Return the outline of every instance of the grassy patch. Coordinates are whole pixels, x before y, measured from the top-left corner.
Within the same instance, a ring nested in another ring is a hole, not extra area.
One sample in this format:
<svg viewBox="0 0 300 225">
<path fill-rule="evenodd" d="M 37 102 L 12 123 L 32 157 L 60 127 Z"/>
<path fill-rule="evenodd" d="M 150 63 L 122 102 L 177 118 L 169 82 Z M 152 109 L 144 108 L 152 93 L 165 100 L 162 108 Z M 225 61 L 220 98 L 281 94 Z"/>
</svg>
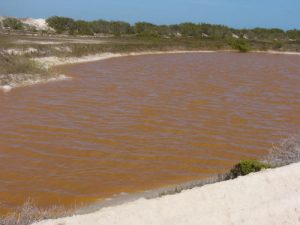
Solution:
<svg viewBox="0 0 300 225">
<path fill-rule="evenodd" d="M 13 55 L 3 54 L 5 53 L 0 53 L 0 74 L 21 74 L 19 73 L 28 74 L 45 74 L 45 75 L 49 74 L 49 71 L 43 68 L 35 62 L 33 61 L 29 58 L 25 56 Z"/>
</svg>

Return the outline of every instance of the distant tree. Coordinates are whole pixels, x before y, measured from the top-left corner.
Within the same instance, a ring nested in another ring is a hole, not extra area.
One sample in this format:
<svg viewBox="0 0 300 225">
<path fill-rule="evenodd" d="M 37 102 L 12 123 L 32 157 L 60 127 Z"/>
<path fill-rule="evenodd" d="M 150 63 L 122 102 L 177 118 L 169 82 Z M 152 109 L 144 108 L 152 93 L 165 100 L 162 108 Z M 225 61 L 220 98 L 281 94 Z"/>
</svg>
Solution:
<svg viewBox="0 0 300 225">
<path fill-rule="evenodd" d="M 93 35 L 94 33 L 91 27 L 91 23 L 86 21 L 80 20 L 78 20 L 74 22 L 72 28 L 71 26 L 71 31 L 73 34 L 86 35 Z"/>
<path fill-rule="evenodd" d="M 17 30 L 22 30 L 24 26 L 24 24 L 19 20 L 15 18 L 7 18 L 2 21 L 3 27 L 12 29 Z"/>
<path fill-rule="evenodd" d="M 131 29 L 129 28 L 131 28 L 130 24 L 125 22 L 119 21 L 113 21 L 111 22 L 110 23 L 110 27 L 111 33 L 117 35 L 126 34 L 130 33 Z"/>
<path fill-rule="evenodd" d="M 255 29 L 248 30 L 247 36 L 251 38 L 251 39 L 264 40 L 281 40 L 286 39 L 286 35 L 285 31 L 284 31 L 280 29 L 275 29 L 257 28 L 253 28 Z"/>
<path fill-rule="evenodd" d="M 199 24 L 198 27 L 199 31 L 206 34 L 210 37 L 216 39 L 224 39 L 231 38 L 233 34 L 237 34 L 235 32 L 235 30 L 223 25 L 216 25 L 208 24 L 202 23 L 204 24 Z"/>
<path fill-rule="evenodd" d="M 176 37 L 179 33 L 181 36 L 180 26 L 178 24 L 174 24 L 169 26 L 170 32 L 172 35 L 176 35 Z"/>
<path fill-rule="evenodd" d="M 110 33 L 110 22 L 103 20 L 98 20 L 90 22 L 90 26 L 94 33 Z"/>
<path fill-rule="evenodd" d="M 289 30 L 286 32 L 289 39 L 298 40 L 300 40 L 300 30 L 299 30 L 293 29 L 295 30 Z"/>
<path fill-rule="evenodd" d="M 72 33 L 76 28 L 74 26 L 75 21 L 74 20 L 70 18 L 64 17 L 53 16 L 53 17 L 48 18 L 46 21 L 48 25 L 52 28 L 58 33 L 68 32 Z"/>
<path fill-rule="evenodd" d="M 180 33 L 185 36 L 197 36 L 199 31 L 197 28 L 197 25 L 193 23 L 183 23 L 179 25 Z"/>
<path fill-rule="evenodd" d="M 143 22 L 138 22 L 134 25 L 134 29 L 135 33 L 139 34 L 146 35 L 146 34 L 149 35 L 157 34 L 157 26 L 151 23 Z"/>
<path fill-rule="evenodd" d="M 121 21 L 114 21 L 98 20 L 92 21 L 74 20 L 71 18 L 54 16 L 47 19 L 47 23 L 51 28 L 55 29 L 57 33 L 67 33 L 77 35 L 92 35 L 96 33 L 111 34 L 117 35 L 117 36 L 125 34 L 135 34 L 140 37 L 144 37 L 155 38 L 163 36 L 168 36 L 201 38 L 219 40 L 225 40 L 230 43 L 233 47 L 243 51 L 250 47 L 247 43 L 240 43 L 231 42 L 233 37 L 237 39 L 253 41 L 262 41 L 270 43 L 270 44 L 275 43 L 274 48 L 279 48 L 279 43 L 291 39 L 296 41 L 300 40 L 300 30 L 291 30 L 286 32 L 280 29 L 267 29 L 263 28 L 245 29 L 234 29 L 226 26 L 201 23 L 185 23 L 170 25 L 157 25 L 145 22 L 138 22 L 132 26 L 129 23 Z M 22 23 L 15 19 L 11 19 L 4 22 L 8 28 L 15 29 L 22 29 Z M 25 25 L 23 29 L 27 29 Z"/>
<path fill-rule="evenodd" d="M 170 27 L 170 26 L 165 25 L 161 25 L 157 27 L 157 31 L 159 35 L 167 35 L 165 36 L 170 35 L 172 34 Z"/>
</svg>

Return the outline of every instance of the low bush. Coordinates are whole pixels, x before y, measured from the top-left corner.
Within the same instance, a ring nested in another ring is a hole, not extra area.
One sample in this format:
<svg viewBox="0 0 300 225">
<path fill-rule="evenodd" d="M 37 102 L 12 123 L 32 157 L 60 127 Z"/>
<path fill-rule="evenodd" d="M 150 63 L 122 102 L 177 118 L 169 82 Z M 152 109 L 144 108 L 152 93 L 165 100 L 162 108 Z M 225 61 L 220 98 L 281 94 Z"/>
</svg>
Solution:
<svg viewBox="0 0 300 225">
<path fill-rule="evenodd" d="M 260 171 L 263 169 L 271 168 L 271 165 L 257 161 L 258 160 L 243 160 L 234 166 L 229 173 L 227 178 L 229 179 L 233 179 L 238 177 L 239 176 L 244 176 L 251 173 Z"/>
<path fill-rule="evenodd" d="M 5 28 L 7 28 L 15 30 L 22 30 L 24 26 L 24 24 L 19 20 L 15 18 L 7 18 L 3 20 L 2 23 Z"/>
<path fill-rule="evenodd" d="M 245 53 L 250 51 L 251 50 L 249 45 L 246 41 L 237 39 L 238 40 L 231 41 L 231 43 L 230 43 L 232 48 L 239 51 L 240 52 Z"/>
</svg>

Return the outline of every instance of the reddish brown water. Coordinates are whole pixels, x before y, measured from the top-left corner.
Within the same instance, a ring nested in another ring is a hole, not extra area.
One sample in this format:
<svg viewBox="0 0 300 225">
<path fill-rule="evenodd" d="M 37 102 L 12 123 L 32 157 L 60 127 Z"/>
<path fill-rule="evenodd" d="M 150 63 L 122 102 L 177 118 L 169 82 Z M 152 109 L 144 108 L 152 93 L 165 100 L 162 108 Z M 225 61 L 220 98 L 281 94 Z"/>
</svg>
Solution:
<svg viewBox="0 0 300 225">
<path fill-rule="evenodd" d="M 117 58 L 98 62 L 68 66 L 64 69 L 74 80 L 16 89 L 7 94 L 0 93 L 0 199 L 2 212 L 12 209 L 29 197 L 35 199 L 40 205 L 45 206 L 59 202 L 67 205 L 92 201 L 122 192 L 133 192 L 203 177 L 223 171 L 240 159 L 261 157 L 277 140 L 300 130 L 300 57 L 279 55 L 218 53 L 194 53 L 190 54 L 156 55 Z"/>
</svg>

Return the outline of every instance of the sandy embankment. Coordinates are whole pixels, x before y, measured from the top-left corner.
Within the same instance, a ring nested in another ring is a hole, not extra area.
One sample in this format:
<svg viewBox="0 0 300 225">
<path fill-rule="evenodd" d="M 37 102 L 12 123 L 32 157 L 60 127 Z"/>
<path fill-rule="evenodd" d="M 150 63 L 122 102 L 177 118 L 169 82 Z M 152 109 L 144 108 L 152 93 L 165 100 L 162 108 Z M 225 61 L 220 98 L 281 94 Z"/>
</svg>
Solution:
<svg viewBox="0 0 300 225">
<path fill-rule="evenodd" d="M 104 53 L 79 57 L 57 57 L 53 56 L 51 57 L 47 57 L 33 58 L 33 60 L 41 65 L 41 67 L 48 69 L 54 66 L 79 63 L 90 62 L 103 60 L 113 58 L 125 56 L 135 56 L 139 55 L 160 54 L 171 54 L 180 53 L 213 52 L 211 51 L 157 51 L 155 52 L 149 52 L 127 53 Z M 13 88 L 31 85 L 50 82 L 57 81 L 65 80 L 71 78 L 64 75 L 43 76 L 36 74 L 11 74 L 7 75 L 0 75 L 0 90 L 7 92 L 11 91 Z M 21 52 L 15 49 L 9 49 L 9 54 L 20 55 L 27 52 Z"/>
<path fill-rule="evenodd" d="M 0 90 L 7 92 L 11 91 L 13 88 L 20 87 L 28 86 L 38 84 L 52 82 L 64 80 L 69 79 L 67 76 L 63 75 L 45 76 L 37 74 L 10 74 L 6 75 L 0 75 L 0 84 L 3 83 L 3 85 L 0 85 Z"/>
<path fill-rule="evenodd" d="M 296 55 L 300 56 L 300 52 L 284 51 L 286 52 L 277 51 L 270 50 L 266 51 L 252 51 L 249 53 L 257 53 L 270 54 L 285 55 Z"/>
<path fill-rule="evenodd" d="M 128 56 L 134 56 L 160 54 L 169 54 L 192 53 L 212 53 L 217 51 L 206 51 L 200 50 L 202 51 L 147 51 L 143 52 L 121 53 L 104 53 L 79 57 L 68 57 L 62 58 L 53 56 L 49 57 L 33 58 L 33 60 L 41 64 L 42 67 L 48 68 L 59 65 L 79 63 L 90 62 L 102 60 L 119 57 Z M 40 76 L 34 77 L 34 75 L 23 74 L 22 76 L 12 74 L 7 77 L 12 78 L 11 81 L 4 85 L 0 85 L 0 89 L 6 92 L 11 90 L 12 88 L 31 85 L 36 84 L 56 81 L 65 80 L 71 78 L 64 75 L 53 76 L 50 78 Z M 300 55 L 300 52 L 285 52 L 269 51 L 263 52 L 265 51 L 255 51 L 253 53 L 281 54 L 290 55 Z M 220 51 L 223 52 L 233 52 L 231 51 Z"/>
<path fill-rule="evenodd" d="M 71 64 L 89 62 L 98 61 L 113 58 L 127 56 L 153 55 L 158 54 L 170 54 L 191 53 L 210 53 L 219 52 L 217 51 L 205 51 L 201 50 L 199 51 L 146 51 L 142 52 L 120 53 L 104 53 L 79 57 L 67 57 L 63 58 L 52 56 L 51 57 L 35 58 L 34 60 L 48 67 L 67 64 Z M 300 52 L 289 52 L 267 51 L 253 51 L 253 53 L 275 54 L 294 55 L 300 55 Z M 234 51 L 219 51 L 222 52 L 236 52 Z"/>
<path fill-rule="evenodd" d="M 93 55 L 89 55 L 80 57 L 68 57 L 62 58 L 53 56 L 40 58 L 35 58 L 34 60 L 46 66 L 55 66 L 67 64 L 83 63 L 88 62 L 98 61 L 112 58 L 128 56 L 152 55 L 159 54 L 170 54 L 191 53 L 212 53 L 216 51 L 144 51 L 146 52 L 141 52 L 121 53 L 112 53 L 106 52 L 108 53 L 102 53 Z"/>
<path fill-rule="evenodd" d="M 283 167 L 264 171 L 236 179 L 208 185 L 184 191 L 178 194 L 165 196 L 153 199 L 141 199 L 123 204 L 118 206 L 102 208 L 101 210 L 90 214 L 80 215 L 53 220 L 48 220 L 37 223 L 34 225 L 124 225 L 200 225 L 254 225 L 291 225 L 300 224 L 300 162 Z"/>
<path fill-rule="evenodd" d="M 50 68 L 50 67 L 68 64 L 72 64 L 90 62 L 104 60 L 112 58 L 122 57 L 129 56 L 153 55 L 164 54 L 174 54 L 195 53 L 213 53 L 218 51 L 202 51 L 204 50 L 196 51 L 178 51 L 174 50 L 176 51 L 146 51 L 142 52 L 120 53 L 110 53 L 110 52 L 84 56 L 80 57 L 67 57 L 63 58 L 54 56 L 38 58 L 34 58 L 35 61 L 39 63 L 46 68 Z M 300 57 L 300 52 L 287 52 L 267 51 L 256 51 L 252 53 L 276 54 L 293 55 L 299 55 Z M 234 52 L 236 51 L 231 51 L 227 50 L 229 51 L 219 51 L 222 52 Z"/>
</svg>

